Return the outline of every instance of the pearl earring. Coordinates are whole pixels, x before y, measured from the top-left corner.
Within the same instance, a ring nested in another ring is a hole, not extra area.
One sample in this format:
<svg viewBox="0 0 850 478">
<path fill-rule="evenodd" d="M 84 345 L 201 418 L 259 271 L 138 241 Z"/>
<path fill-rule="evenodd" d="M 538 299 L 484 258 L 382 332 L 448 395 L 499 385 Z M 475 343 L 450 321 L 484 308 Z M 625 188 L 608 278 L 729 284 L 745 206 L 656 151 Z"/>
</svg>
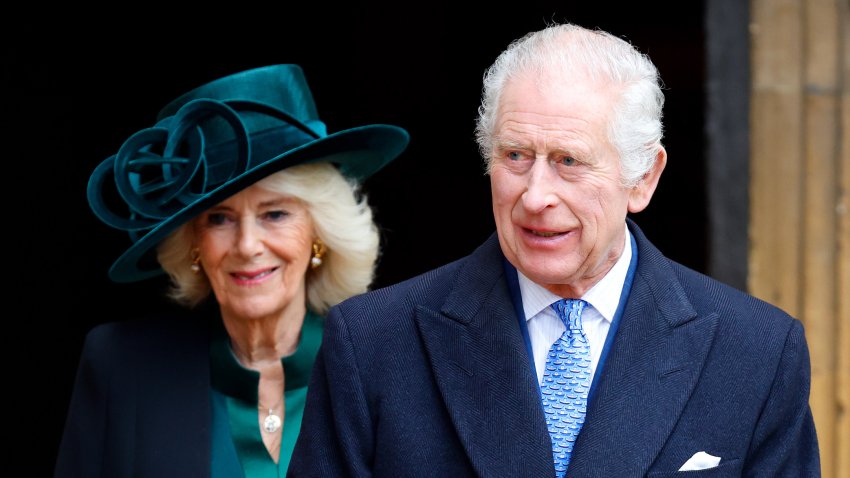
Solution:
<svg viewBox="0 0 850 478">
<path fill-rule="evenodd" d="M 200 264 L 200 254 L 198 248 L 194 248 L 191 252 L 192 260 L 190 268 L 195 275 L 199 274 L 201 269 Z"/>
<path fill-rule="evenodd" d="M 313 255 L 310 260 L 311 269 L 315 269 L 322 265 L 323 261 L 322 258 L 326 251 L 326 247 L 320 239 L 316 239 L 316 240 L 312 245 Z"/>
</svg>

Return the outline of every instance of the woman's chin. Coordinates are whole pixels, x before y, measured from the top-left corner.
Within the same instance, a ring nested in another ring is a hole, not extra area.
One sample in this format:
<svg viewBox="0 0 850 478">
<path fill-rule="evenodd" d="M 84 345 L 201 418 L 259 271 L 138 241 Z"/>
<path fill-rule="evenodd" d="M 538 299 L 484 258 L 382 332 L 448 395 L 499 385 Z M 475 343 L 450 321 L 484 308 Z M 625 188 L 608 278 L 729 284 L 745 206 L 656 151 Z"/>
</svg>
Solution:
<svg viewBox="0 0 850 478">
<path fill-rule="evenodd" d="M 227 307 L 222 307 L 222 313 L 228 315 L 234 319 L 241 321 L 247 321 L 256 320 L 280 314 L 285 307 L 279 303 L 271 303 L 267 300 L 252 300 L 250 301 L 241 301 L 238 303 L 231 304 Z"/>
</svg>

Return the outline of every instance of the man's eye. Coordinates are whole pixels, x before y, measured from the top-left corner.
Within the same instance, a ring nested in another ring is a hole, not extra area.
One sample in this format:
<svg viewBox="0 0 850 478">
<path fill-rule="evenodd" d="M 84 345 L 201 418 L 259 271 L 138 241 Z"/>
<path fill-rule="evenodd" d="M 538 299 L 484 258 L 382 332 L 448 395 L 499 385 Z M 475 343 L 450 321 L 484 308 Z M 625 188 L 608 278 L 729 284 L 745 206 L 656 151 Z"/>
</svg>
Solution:
<svg viewBox="0 0 850 478">
<path fill-rule="evenodd" d="M 562 164 L 569 166 L 576 164 L 576 162 L 575 158 L 568 156 L 566 156 L 561 159 Z"/>
<path fill-rule="evenodd" d="M 515 161 L 522 159 L 522 154 L 516 151 L 512 151 L 507 153 L 507 155 L 510 160 Z"/>
</svg>

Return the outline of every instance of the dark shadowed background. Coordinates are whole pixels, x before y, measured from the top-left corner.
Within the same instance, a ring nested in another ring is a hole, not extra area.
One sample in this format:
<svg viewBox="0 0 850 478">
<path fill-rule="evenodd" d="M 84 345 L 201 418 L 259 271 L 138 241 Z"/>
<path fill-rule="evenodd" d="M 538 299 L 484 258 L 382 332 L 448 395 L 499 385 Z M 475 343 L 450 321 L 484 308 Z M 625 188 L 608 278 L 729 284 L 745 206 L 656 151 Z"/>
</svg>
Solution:
<svg viewBox="0 0 850 478">
<path fill-rule="evenodd" d="M 240 70 L 276 63 L 298 63 L 304 68 L 321 116 L 331 132 L 364 124 L 389 123 L 407 128 L 412 138 L 406 153 L 363 185 L 384 233 L 376 286 L 388 285 L 468 254 L 494 231 L 487 178 L 472 135 L 483 71 L 509 42 L 554 20 L 605 29 L 632 42 L 658 65 L 665 85 L 665 141 L 670 160 L 653 201 L 646 211 L 634 217 L 654 243 L 671 258 L 700 271 L 706 271 L 706 218 L 704 140 L 704 45 L 702 1 L 620 3 L 559 1 L 463 15 L 443 7 L 304 7 L 279 13 L 249 8 L 211 20 L 165 19 L 166 15 L 129 21 L 118 18 L 104 23 L 20 18 L 16 27 L 22 32 L 4 41 L 2 108 L 7 135 L 5 204 L 15 218 L 4 227 L 8 254 L 14 259 L 6 293 L 10 307 L 5 320 L 9 375 L 7 393 L 22 401 L 13 408 L 14 430 L 23 430 L 22 449 L 38 450 L 40 457 L 31 476 L 50 475 L 84 335 L 95 324 L 149 314 L 166 307 L 164 278 L 133 284 L 112 284 L 105 275 L 110 264 L 130 243 L 127 236 L 98 222 L 87 207 L 84 188 L 94 166 L 115 152 L 129 135 L 152 124 L 159 109 L 173 98 L 205 82 Z"/>
</svg>

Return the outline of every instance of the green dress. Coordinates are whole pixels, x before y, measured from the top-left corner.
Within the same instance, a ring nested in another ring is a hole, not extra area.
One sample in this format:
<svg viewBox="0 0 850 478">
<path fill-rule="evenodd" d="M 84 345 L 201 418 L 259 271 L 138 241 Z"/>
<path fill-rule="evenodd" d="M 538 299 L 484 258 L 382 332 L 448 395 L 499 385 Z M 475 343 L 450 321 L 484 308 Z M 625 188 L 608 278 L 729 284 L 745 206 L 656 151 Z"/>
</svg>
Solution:
<svg viewBox="0 0 850 478">
<path fill-rule="evenodd" d="M 212 432 L 211 473 L 212 478 L 227 477 L 264 478 L 285 476 L 300 428 L 303 414 L 309 377 L 321 342 L 324 319 L 308 310 L 302 328 L 300 342 L 295 353 L 281 359 L 284 368 L 285 384 L 284 396 L 285 404 L 282 438 L 278 464 L 274 462 L 264 446 L 258 424 L 258 386 L 260 374 L 241 365 L 231 350 L 229 338 L 220 320 L 214 330 L 210 344 L 211 388 L 213 409 Z"/>
</svg>

